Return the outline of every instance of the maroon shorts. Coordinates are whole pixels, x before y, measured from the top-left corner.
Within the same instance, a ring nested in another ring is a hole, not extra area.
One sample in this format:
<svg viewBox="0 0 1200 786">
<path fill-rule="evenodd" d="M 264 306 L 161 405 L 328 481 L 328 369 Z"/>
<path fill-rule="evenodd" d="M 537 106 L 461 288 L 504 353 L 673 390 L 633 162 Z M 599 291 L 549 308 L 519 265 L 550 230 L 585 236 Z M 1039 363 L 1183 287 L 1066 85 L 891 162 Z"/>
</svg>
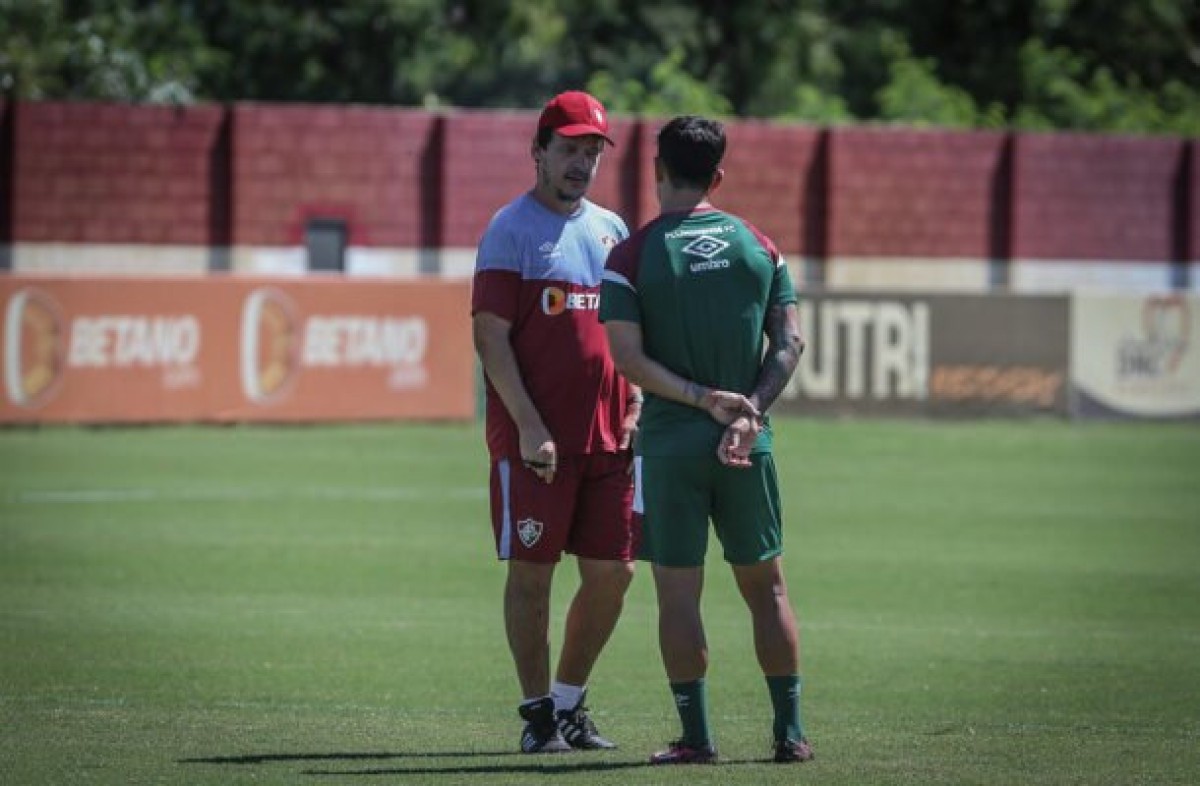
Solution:
<svg viewBox="0 0 1200 786">
<path fill-rule="evenodd" d="M 603 453 L 560 458 L 553 483 L 547 485 L 519 461 L 504 459 L 492 462 L 490 482 L 491 510 L 498 558 L 547 563 L 557 562 L 564 551 L 585 558 L 629 561 L 635 558 L 640 542 L 640 526 L 636 525 L 631 511 L 633 492 L 629 453 Z"/>
</svg>

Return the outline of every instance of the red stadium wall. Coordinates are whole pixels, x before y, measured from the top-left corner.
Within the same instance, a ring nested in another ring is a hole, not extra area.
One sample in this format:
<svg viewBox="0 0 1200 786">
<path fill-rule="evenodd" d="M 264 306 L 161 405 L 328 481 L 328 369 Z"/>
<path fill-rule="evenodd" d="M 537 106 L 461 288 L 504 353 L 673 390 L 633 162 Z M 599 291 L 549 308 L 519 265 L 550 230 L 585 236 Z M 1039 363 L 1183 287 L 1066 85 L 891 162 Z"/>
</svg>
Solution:
<svg viewBox="0 0 1200 786">
<path fill-rule="evenodd" d="M 1172 265 L 1184 260 L 1178 240 L 1181 220 L 1179 180 L 1185 176 L 1187 141 L 1178 139 L 1066 134 L 1025 134 L 1016 138 L 1013 170 L 1014 198 L 1012 229 L 1013 274 L 1016 285 L 1035 287 L 1060 280 L 1166 287 L 1170 285 Z"/>
<path fill-rule="evenodd" d="M 834 134 L 830 215 L 830 253 L 839 256 L 886 257 L 987 258 L 992 252 L 991 217 L 995 211 L 996 184 L 1004 143 L 1002 134 L 873 129 L 848 129 Z"/>
<path fill-rule="evenodd" d="M 531 185 L 534 172 L 529 150 L 533 119 L 524 113 L 508 112 L 464 112 L 447 119 L 443 153 L 443 189 L 439 206 L 444 217 L 442 243 L 451 247 L 469 247 L 474 244 L 493 213 L 503 204 Z"/>
<path fill-rule="evenodd" d="M 913 276 L 933 287 L 943 286 L 979 289 L 987 286 L 991 260 L 1003 255 L 1003 217 L 1007 198 L 1005 175 L 1006 137 L 1000 133 L 867 129 L 847 129 L 834 132 L 830 155 L 829 256 L 827 283 L 835 286 L 860 285 L 902 286 Z"/>
<path fill-rule="evenodd" d="M 714 198 L 717 203 L 736 211 L 772 238 L 784 253 L 803 269 L 800 280 L 809 280 L 819 277 L 814 269 L 824 254 L 824 192 L 826 186 L 822 158 L 826 144 L 824 132 L 814 128 L 795 127 L 756 122 L 731 124 L 728 134 L 728 151 L 724 164 L 725 176 L 719 191 Z M 655 152 L 652 145 L 647 155 L 651 161 Z"/>
<path fill-rule="evenodd" d="M 438 214 L 436 203 L 439 175 L 436 154 L 440 118 L 425 112 L 358 107 L 273 106 L 248 104 L 233 108 L 231 180 L 234 198 L 231 219 L 232 268 L 243 272 L 294 273 L 305 270 L 304 235 L 308 223 L 315 219 L 343 221 L 351 264 L 358 263 L 377 273 L 415 272 L 420 249 L 436 247 Z"/>
<path fill-rule="evenodd" d="M 258 104 L 172 108 L 101 104 L 20 102 L 0 108 L 0 264 L 20 272 L 161 273 L 218 270 L 268 274 L 301 274 L 308 269 L 305 232 L 315 218 L 345 223 L 345 270 L 351 274 L 468 276 L 476 242 L 493 211 L 533 182 L 529 148 L 536 112 L 464 110 L 435 113 L 412 109 Z M 1195 140 L 1074 134 L 1013 134 L 877 128 L 818 128 L 754 121 L 730 121 L 726 180 L 717 200 L 771 234 L 805 281 L 833 287 L 1053 291 L 1097 284 L 1139 288 L 1200 287 L 1200 171 Z M 657 212 L 651 163 L 659 120 L 617 119 L 593 197 L 638 227 Z"/>
<path fill-rule="evenodd" d="M 13 148 L 12 139 L 13 114 L 8 103 L 0 98 L 0 271 L 9 270 L 11 266 L 12 223 Z"/>
<path fill-rule="evenodd" d="M 1017 257 L 1036 259 L 1083 259 L 1107 261 L 1158 261 L 1170 259 L 1172 252 L 1171 219 L 1174 182 L 1185 146 L 1181 140 L 1069 134 L 1028 134 L 1017 138 L 1015 162 L 1016 206 L 1013 225 L 1013 251 Z"/>
<path fill-rule="evenodd" d="M 133 107 L 121 105 L 54 103 L 20 103 L 12 116 L 11 227 L 14 245 L 83 244 L 119 247 L 116 253 L 138 258 L 137 249 L 171 247 L 201 250 L 194 255 L 203 270 L 207 248 L 220 242 L 220 218 L 227 194 L 220 192 L 216 169 L 223 164 L 214 156 L 227 114 L 215 105 L 185 108 Z M 195 262 L 176 258 L 166 266 L 195 266 Z"/>
<path fill-rule="evenodd" d="M 344 219 L 351 246 L 414 248 L 436 246 L 438 166 L 429 155 L 435 144 L 439 118 L 426 112 L 369 108 L 277 106 L 246 104 L 234 107 L 232 145 L 232 242 L 241 246 L 294 246 L 302 243 L 305 221 L 312 217 Z"/>
<path fill-rule="evenodd" d="M 1200 140 L 1191 140 L 1187 147 L 1186 152 L 1188 166 L 1179 184 L 1180 202 L 1179 206 L 1180 218 L 1177 227 L 1180 243 L 1183 248 L 1178 258 L 1188 261 L 1192 269 L 1191 281 L 1193 288 L 1199 288 L 1200 278 Z"/>
</svg>

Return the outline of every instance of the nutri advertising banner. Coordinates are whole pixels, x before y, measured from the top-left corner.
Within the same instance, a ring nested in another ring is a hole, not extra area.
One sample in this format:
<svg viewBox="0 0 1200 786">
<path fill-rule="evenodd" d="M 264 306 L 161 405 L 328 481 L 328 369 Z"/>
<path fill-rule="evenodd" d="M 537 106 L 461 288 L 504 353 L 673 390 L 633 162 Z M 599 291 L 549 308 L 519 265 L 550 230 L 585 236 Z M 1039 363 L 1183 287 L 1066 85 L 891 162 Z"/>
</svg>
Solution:
<svg viewBox="0 0 1200 786">
<path fill-rule="evenodd" d="M 309 281 L 229 278 L 165 279 L 109 279 L 0 277 L 0 365 L 3 375 L 0 422 L 290 421 L 384 419 L 468 419 L 474 415 L 473 360 L 469 325 L 469 284 L 463 283 L 338 280 Z"/>
<path fill-rule="evenodd" d="M 1068 299 L 1057 296 L 843 293 L 801 294 L 800 319 L 807 346 L 796 374 L 775 408 L 780 412 L 844 415 L 862 414 L 939 416 L 1067 414 Z"/>
</svg>

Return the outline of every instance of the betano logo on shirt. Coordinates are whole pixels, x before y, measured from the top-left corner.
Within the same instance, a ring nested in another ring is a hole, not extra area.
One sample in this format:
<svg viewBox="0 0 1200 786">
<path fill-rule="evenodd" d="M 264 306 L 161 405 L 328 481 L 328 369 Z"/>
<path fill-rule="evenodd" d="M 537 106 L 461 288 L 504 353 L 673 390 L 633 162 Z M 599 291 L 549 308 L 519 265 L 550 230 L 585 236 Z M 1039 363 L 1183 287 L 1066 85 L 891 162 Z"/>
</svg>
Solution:
<svg viewBox="0 0 1200 786">
<path fill-rule="evenodd" d="M 547 287 L 542 291 L 541 306 L 543 313 L 550 316 L 557 316 L 568 310 L 583 310 L 594 311 L 599 309 L 599 292 L 572 292 L 568 293 L 557 287 Z"/>
</svg>

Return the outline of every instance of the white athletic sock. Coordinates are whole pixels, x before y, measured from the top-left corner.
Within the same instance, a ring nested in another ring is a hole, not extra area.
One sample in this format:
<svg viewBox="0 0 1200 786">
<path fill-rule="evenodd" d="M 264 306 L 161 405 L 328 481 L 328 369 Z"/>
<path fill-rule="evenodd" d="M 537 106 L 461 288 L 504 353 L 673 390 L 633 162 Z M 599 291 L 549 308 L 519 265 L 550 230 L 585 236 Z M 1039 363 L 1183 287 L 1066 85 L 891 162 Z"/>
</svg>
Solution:
<svg viewBox="0 0 1200 786">
<path fill-rule="evenodd" d="M 556 711 L 574 709 L 579 703 L 586 689 L 586 686 L 575 686 L 555 681 L 552 683 L 551 692 Z"/>
</svg>

